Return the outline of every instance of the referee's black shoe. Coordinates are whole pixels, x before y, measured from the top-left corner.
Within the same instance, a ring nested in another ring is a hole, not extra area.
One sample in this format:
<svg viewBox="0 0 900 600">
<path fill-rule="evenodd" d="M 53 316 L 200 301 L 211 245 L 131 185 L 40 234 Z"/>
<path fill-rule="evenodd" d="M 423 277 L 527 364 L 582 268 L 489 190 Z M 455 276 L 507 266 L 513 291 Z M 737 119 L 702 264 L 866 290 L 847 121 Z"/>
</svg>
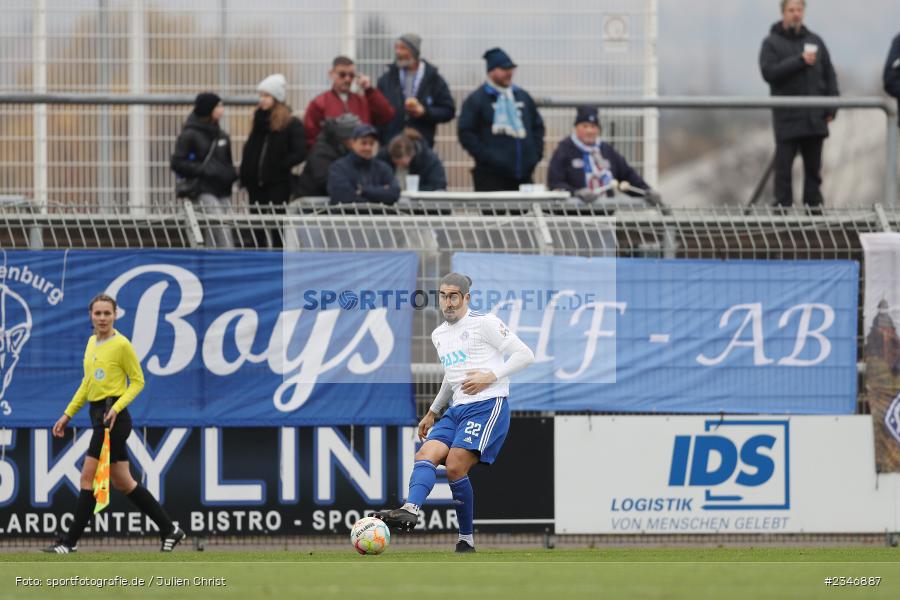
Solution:
<svg viewBox="0 0 900 600">
<path fill-rule="evenodd" d="M 472 553 L 476 552 L 475 547 L 470 544 L 464 540 L 459 540 L 456 545 L 455 552 L 458 553 Z"/>
<path fill-rule="evenodd" d="M 162 539 L 160 552 L 172 552 L 177 545 L 183 540 L 185 539 L 186 535 L 182 529 L 176 525 L 173 530 Z"/>
<path fill-rule="evenodd" d="M 414 513 L 408 510 L 401 508 L 390 510 L 386 510 L 375 512 L 373 516 L 385 522 L 390 527 L 404 532 L 409 534 L 415 528 L 418 522 L 418 516 Z"/>
<path fill-rule="evenodd" d="M 70 546 L 63 537 L 59 537 L 53 544 L 45 548 L 42 548 L 42 552 L 53 554 L 68 554 L 77 552 L 77 546 Z"/>
</svg>

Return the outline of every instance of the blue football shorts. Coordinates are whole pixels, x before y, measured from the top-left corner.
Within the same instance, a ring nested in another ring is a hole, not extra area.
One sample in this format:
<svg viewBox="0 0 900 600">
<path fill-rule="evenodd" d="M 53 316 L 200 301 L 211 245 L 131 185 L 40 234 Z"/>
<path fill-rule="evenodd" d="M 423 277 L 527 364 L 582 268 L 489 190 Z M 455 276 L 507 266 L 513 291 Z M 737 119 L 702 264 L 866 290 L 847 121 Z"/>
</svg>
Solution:
<svg viewBox="0 0 900 600">
<path fill-rule="evenodd" d="M 437 440 L 452 448 L 462 448 L 480 453 L 480 462 L 490 464 L 494 462 L 505 440 L 509 429 L 510 415 L 507 398 L 498 397 L 481 401 L 453 406 L 444 415 L 434 426 L 427 437 L 428 440 Z"/>
</svg>

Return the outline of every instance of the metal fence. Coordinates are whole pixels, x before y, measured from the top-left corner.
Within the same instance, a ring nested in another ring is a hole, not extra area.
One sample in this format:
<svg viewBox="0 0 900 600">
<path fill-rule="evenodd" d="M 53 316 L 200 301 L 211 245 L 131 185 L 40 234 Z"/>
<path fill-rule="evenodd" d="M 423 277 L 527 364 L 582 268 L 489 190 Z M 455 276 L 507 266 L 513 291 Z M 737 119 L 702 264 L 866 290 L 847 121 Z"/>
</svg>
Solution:
<svg viewBox="0 0 900 600">
<path fill-rule="evenodd" d="M 327 74 L 332 58 L 341 53 L 355 57 L 360 72 L 378 78 L 393 59 L 393 40 L 409 30 L 423 36 L 423 57 L 437 66 L 449 84 L 457 106 L 485 79 L 483 51 L 501 44 L 520 65 L 515 81 L 537 98 L 556 95 L 601 98 L 656 95 L 656 0 L 571 0 L 559 6 L 536 0 L 459 0 L 450 4 L 433 0 L 344 0 L 326 3 L 309 0 L 260 0 L 250 3 L 225 0 L 10 0 L 0 3 L 0 93 L 194 94 L 209 89 L 231 96 L 254 96 L 257 83 L 270 73 L 283 72 L 288 79 L 287 102 L 301 116 L 310 100 L 330 86 Z M 190 108 L 183 106 L 0 106 L 0 194 L 33 195 L 42 201 L 110 207 L 165 203 L 171 195 L 172 183 L 168 162 L 175 139 Z M 604 114 L 605 135 L 652 184 L 656 182 L 657 113 L 650 109 L 613 109 Z M 455 121 L 438 127 L 436 149 L 446 164 L 451 188 L 470 187 L 470 159 L 457 142 Z M 571 111 L 550 108 L 542 113 L 547 124 L 546 155 L 571 129 Z M 223 125 L 232 137 L 238 159 L 251 124 L 251 108 L 228 110 Z M 45 180 L 35 165 L 48 165 Z M 537 178 L 543 180 L 545 165 L 539 166 Z"/>
<path fill-rule="evenodd" d="M 71 209 L 49 212 L 29 204 L 7 204 L 0 212 L 0 248 L 207 248 L 217 232 L 228 229 L 236 247 L 248 250 L 327 251 L 342 252 L 408 250 L 419 253 L 418 289 L 436 289 L 441 275 L 449 270 L 454 251 L 518 254 L 674 258 L 790 260 L 845 259 L 863 262 L 859 233 L 900 230 L 900 211 L 876 207 L 814 213 L 802 209 L 785 214 L 764 207 L 751 212 L 723 209 L 702 211 L 643 209 L 621 205 L 579 205 L 557 200 L 541 200 L 539 195 L 533 200 L 477 202 L 408 200 L 403 206 L 357 205 L 335 208 L 297 201 L 286 210 L 252 211 L 240 205 L 233 215 L 206 215 L 187 201 L 179 212 L 143 215 L 81 212 Z M 434 307 L 417 312 L 414 323 L 413 367 L 420 403 L 429 402 L 440 379 L 430 333 L 442 320 Z M 861 362 L 864 326 L 860 312 L 858 347 Z M 863 397 L 858 412 L 868 412 Z"/>
</svg>

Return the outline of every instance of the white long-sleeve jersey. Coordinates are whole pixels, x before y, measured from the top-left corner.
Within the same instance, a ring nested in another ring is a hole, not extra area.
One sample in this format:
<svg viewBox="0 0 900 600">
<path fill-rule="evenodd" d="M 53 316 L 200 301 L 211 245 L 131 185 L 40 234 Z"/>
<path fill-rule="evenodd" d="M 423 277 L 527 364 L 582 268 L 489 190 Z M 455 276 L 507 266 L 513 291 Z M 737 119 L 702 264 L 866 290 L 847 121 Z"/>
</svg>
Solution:
<svg viewBox="0 0 900 600">
<path fill-rule="evenodd" d="M 432 339 L 444 369 L 444 383 L 431 409 L 438 414 L 450 399 L 451 405 L 471 403 L 509 394 L 509 376 L 531 364 L 534 359 L 533 352 L 495 315 L 468 310 L 455 324 L 443 323 L 432 332 Z M 466 395 L 460 387 L 470 371 L 492 371 L 498 379 L 476 395 Z M 510 358 L 504 361 L 504 354 L 509 354 Z"/>
</svg>

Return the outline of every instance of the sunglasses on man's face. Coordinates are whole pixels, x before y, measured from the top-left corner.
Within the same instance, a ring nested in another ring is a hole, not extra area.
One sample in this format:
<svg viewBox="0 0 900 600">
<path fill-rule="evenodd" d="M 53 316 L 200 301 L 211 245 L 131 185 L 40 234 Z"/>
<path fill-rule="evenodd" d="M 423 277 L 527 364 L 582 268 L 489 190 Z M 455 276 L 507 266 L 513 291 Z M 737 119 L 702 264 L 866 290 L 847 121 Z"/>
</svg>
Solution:
<svg viewBox="0 0 900 600">
<path fill-rule="evenodd" d="M 339 72 L 335 72 L 336 76 L 341 79 L 352 79 L 355 77 L 355 73 L 350 71 L 344 71 L 346 72 L 337 71 Z"/>
</svg>

